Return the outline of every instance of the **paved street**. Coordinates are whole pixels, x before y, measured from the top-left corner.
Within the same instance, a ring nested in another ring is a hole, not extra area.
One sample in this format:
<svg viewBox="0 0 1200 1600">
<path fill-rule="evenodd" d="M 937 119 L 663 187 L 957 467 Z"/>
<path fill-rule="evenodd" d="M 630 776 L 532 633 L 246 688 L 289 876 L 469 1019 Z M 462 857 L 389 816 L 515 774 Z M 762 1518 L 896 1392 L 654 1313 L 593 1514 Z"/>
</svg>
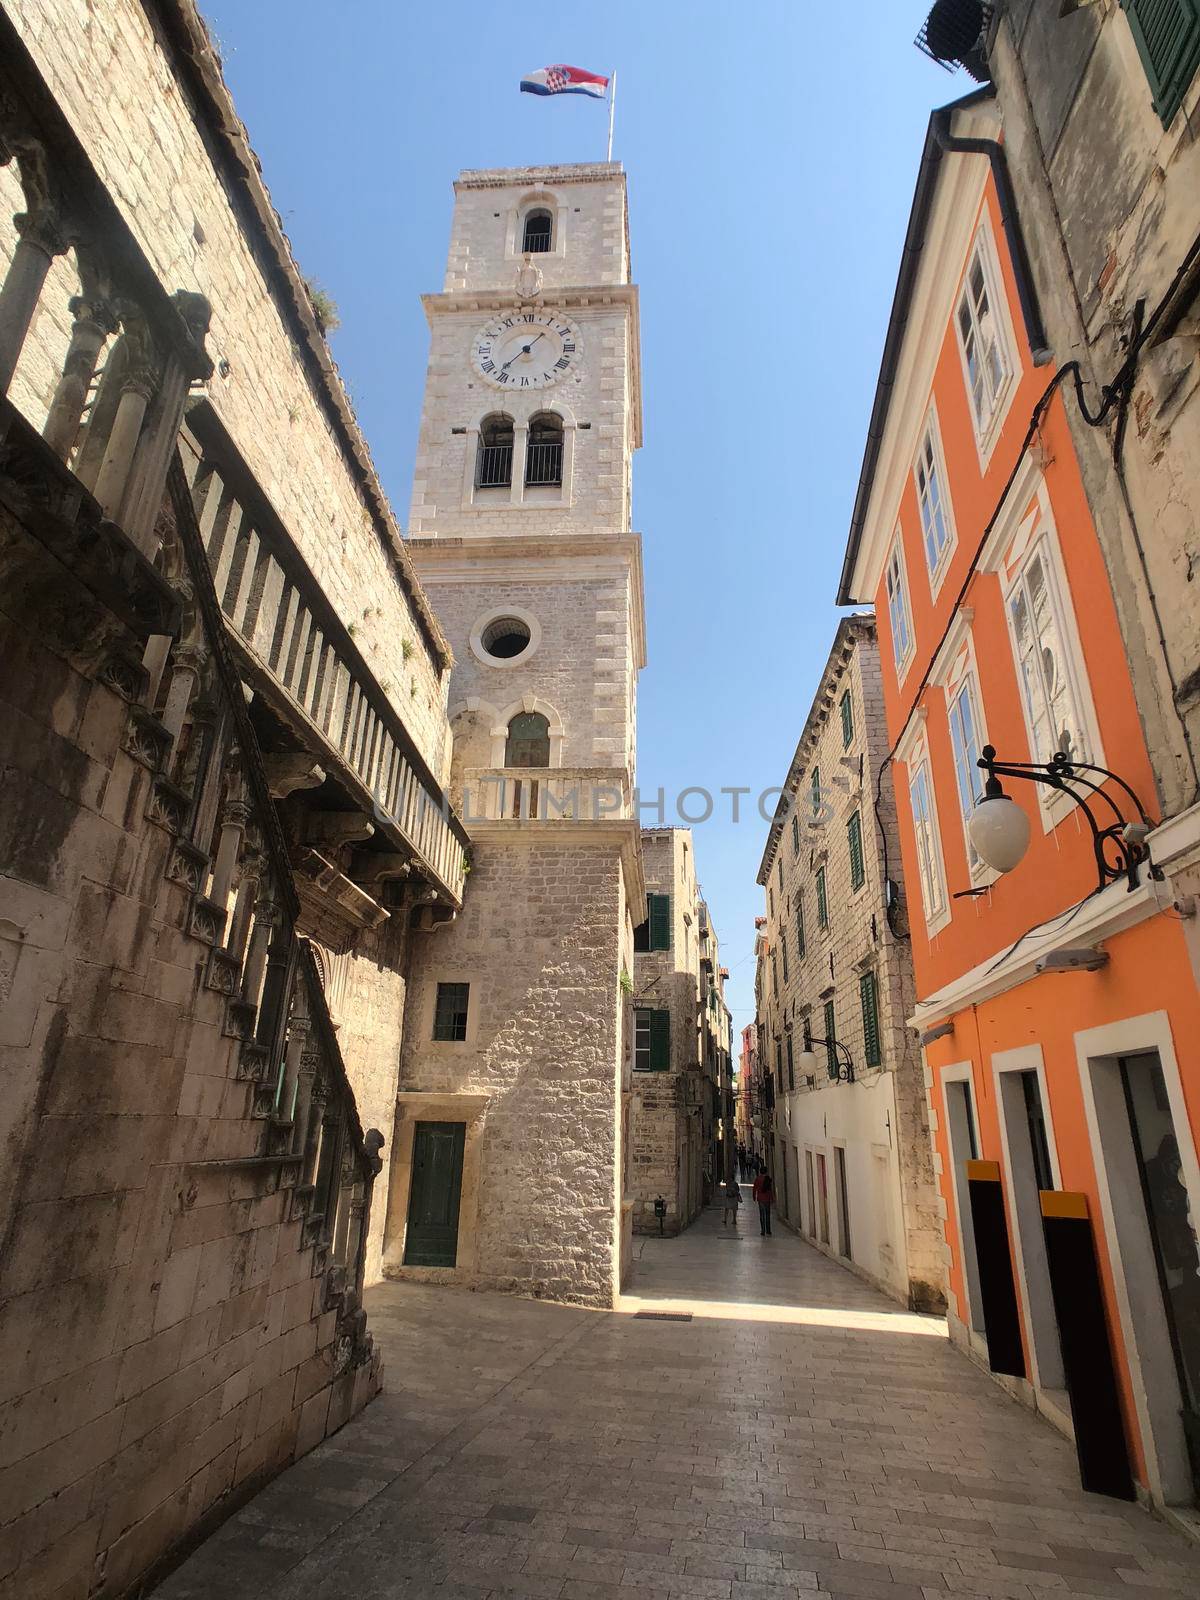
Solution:
<svg viewBox="0 0 1200 1600">
<path fill-rule="evenodd" d="M 764 1241 L 744 1207 L 740 1238 L 729 1237 L 712 1210 L 681 1240 L 643 1241 L 630 1297 L 618 1315 L 468 1293 L 389 1284 L 368 1297 L 374 1331 L 386 1349 L 387 1392 L 358 1419 L 254 1499 L 157 1590 L 157 1600 L 407 1600 L 425 1596 L 515 1596 L 554 1600 L 776 1600 L 822 1592 L 852 1600 L 937 1600 L 949 1592 L 1018 1600 L 1070 1600 L 1074 1596 L 1198 1596 L 1200 1551 L 1140 1510 L 1079 1492 L 1072 1451 L 1048 1426 L 1006 1398 L 947 1343 L 942 1323 L 906 1314 L 784 1231 Z"/>
</svg>

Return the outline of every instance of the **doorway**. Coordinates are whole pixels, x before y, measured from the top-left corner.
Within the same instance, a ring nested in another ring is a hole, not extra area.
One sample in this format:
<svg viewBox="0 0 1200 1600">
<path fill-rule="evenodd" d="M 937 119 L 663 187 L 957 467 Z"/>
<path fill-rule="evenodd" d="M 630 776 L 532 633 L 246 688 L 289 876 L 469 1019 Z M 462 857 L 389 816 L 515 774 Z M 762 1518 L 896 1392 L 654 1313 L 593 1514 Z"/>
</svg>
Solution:
<svg viewBox="0 0 1200 1600">
<path fill-rule="evenodd" d="M 447 1267 L 456 1266 L 466 1124 L 461 1122 L 417 1122 L 414 1129 L 412 1172 L 404 1255 L 404 1265 Z"/>
<path fill-rule="evenodd" d="M 806 1230 L 810 1236 L 815 1237 L 817 1232 L 814 1168 L 814 1159 L 812 1150 L 805 1150 L 805 1165 L 807 1200 L 807 1225 Z"/>
<path fill-rule="evenodd" d="M 1179 1386 L 1180 1412 L 1194 1484 L 1200 1489 L 1200 1256 L 1162 1064 L 1156 1050 L 1119 1057 L 1119 1070 L 1164 1317 Z"/>
<path fill-rule="evenodd" d="M 959 1069 L 947 1069 L 942 1077 L 947 1111 L 947 1133 L 950 1153 L 952 1189 L 956 1211 L 967 1304 L 964 1322 L 977 1333 L 984 1334 L 985 1327 L 982 1309 L 981 1288 L 967 1176 L 967 1162 L 980 1158 L 969 1064 Z M 960 1075 L 953 1077 L 948 1075 L 955 1070 Z"/>
<path fill-rule="evenodd" d="M 830 1245 L 828 1184 L 826 1156 L 822 1153 L 817 1153 L 816 1160 L 817 1204 L 818 1239 L 822 1244 Z"/>
<path fill-rule="evenodd" d="M 853 1259 L 852 1255 L 845 1148 L 841 1146 L 835 1146 L 834 1151 L 840 1254 L 848 1260 Z"/>
<path fill-rule="evenodd" d="M 992 1058 L 997 1084 L 997 1095 L 1009 1182 L 1008 1207 L 1035 1384 L 1044 1391 L 1065 1392 L 1066 1381 L 1053 1303 L 1039 1193 L 1059 1188 L 1052 1146 L 1052 1133 L 1046 1105 L 1040 1046 L 1025 1046 L 995 1054 Z"/>
</svg>

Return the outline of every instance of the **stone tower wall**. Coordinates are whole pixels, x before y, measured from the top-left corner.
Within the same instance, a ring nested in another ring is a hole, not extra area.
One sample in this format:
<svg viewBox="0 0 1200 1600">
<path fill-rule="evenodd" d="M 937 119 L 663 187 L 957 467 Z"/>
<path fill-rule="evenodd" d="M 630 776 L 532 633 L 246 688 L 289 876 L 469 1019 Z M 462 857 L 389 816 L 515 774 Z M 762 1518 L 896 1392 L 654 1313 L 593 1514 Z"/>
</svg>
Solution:
<svg viewBox="0 0 1200 1600">
<path fill-rule="evenodd" d="M 601 1306 L 611 1305 L 617 1268 L 614 1213 L 618 1195 L 618 1126 L 614 1109 L 620 1099 L 623 999 L 618 980 L 624 918 L 620 855 L 612 844 L 579 841 L 577 825 L 562 823 L 558 836 L 490 837 L 477 843 L 464 908 L 458 919 L 414 948 L 399 1082 L 404 1118 L 420 1119 L 422 1099 L 451 1121 L 476 1115 L 468 1140 L 479 1137 L 479 1163 L 464 1172 L 459 1262 L 455 1268 L 403 1268 L 407 1191 L 404 1168 L 395 1172 L 384 1257 L 385 1271 Z M 437 983 L 470 983 L 468 1037 L 461 1043 L 432 1040 Z M 403 1160 L 404 1142 L 398 1128 L 397 1151 Z"/>
</svg>

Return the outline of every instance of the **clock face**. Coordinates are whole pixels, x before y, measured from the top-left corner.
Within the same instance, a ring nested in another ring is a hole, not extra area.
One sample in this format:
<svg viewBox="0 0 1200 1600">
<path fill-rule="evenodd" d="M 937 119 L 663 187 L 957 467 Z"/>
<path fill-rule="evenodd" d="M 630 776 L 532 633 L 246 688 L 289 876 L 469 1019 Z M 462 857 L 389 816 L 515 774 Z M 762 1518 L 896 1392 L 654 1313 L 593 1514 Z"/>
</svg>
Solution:
<svg viewBox="0 0 1200 1600">
<path fill-rule="evenodd" d="M 473 366 L 481 377 L 496 388 L 515 391 L 548 389 L 570 372 L 579 359 L 580 343 L 577 331 L 566 319 L 550 311 L 527 309 L 499 315 L 476 335 L 471 352 Z"/>
</svg>

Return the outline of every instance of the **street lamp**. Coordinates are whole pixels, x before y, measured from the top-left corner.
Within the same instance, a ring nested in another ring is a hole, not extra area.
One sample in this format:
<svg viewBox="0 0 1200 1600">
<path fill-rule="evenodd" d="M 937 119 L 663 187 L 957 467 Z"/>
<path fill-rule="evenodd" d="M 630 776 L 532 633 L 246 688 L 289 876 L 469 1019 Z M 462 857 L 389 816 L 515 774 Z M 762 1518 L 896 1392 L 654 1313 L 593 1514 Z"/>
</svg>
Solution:
<svg viewBox="0 0 1200 1600">
<path fill-rule="evenodd" d="M 986 745 L 976 765 L 988 774 L 982 799 L 977 804 L 967 827 L 972 845 L 981 859 L 1000 874 L 1013 870 L 1025 856 L 1031 835 L 1028 814 L 1004 792 L 1000 777 L 1030 781 L 1065 792 L 1077 802 L 1091 829 L 1099 890 L 1124 876 L 1130 890 L 1138 886 L 1140 864 L 1148 863 L 1151 877 L 1162 878 L 1161 870 L 1149 863 L 1149 851 L 1145 842 L 1152 825 L 1135 793 L 1125 781 L 1105 768 L 1073 760 L 1060 750 L 1046 763 L 997 762 L 994 746 Z M 1128 797 L 1137 813 L 1136 820 L 1128 820 L 1106 789 L 1083 775 L 1089 772 L 1113 783 Z M 1108 807 L 1115 819 L 1102 828 L 1088 801 L 1088 794 Z"/>
<path fill-rule="evenodd" d="M 837 1039 L 814 1037 L 805 1030 L 802 1049 L 797 1058 L 797 1067 L 801 1074 L 815 1076 L 817 1069 L 817 1056 L 812 1048 L 813 1044 L 823 1045 L 834 1053 L 833 1058 L 827 1058 L 826 1069 L 831 1080 L 851 1083 L 855 1082 L 855 1070 L 852 1056 L 847 1046 Z"/>
</svg>

